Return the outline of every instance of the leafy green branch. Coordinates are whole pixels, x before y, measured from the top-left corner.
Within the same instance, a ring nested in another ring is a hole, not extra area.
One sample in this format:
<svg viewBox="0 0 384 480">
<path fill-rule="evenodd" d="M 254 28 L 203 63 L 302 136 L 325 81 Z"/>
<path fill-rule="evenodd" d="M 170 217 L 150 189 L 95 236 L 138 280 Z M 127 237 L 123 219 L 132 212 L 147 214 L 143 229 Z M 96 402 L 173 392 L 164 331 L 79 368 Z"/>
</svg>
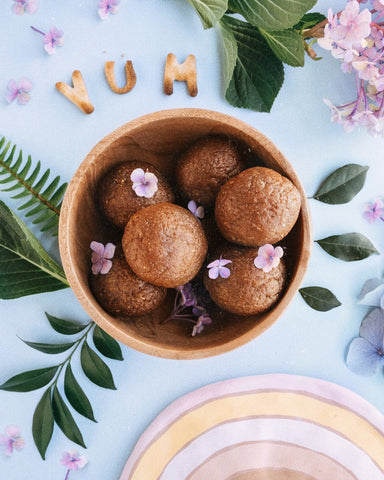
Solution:
<svg viewBox="0 0 384 480">
<path fill-rule="evenodd" d="M 51 367 L 47 367 L 28 371 L 15 375 L 0 386 L 1 390 L 17 392 L 28 392 L 48 386 L 41 398 L 34 412 L 32 427 L 34 441 L 42 458 L 45 459 L 46 451 L 52 437 L 55 423 L 70 440 L 86 448 L 82 435 L 74 419 L 66 400 L 73 409 L 86 418 L 96 422 L 93 409 L 89 400 L 73 373 L 71 363 L 74 353 L 80 350 L 80 363 L 83 371 L 89 380 L 98 386 L 108 389 L 116 389 L 113 377 L 110 368 L 89 344 L 89 338 L 91 334 L 95 347 L 103 356 L 117 360 L 123 360 L 121 349 L 117 341 L 112 338 L 93 322 L 82 324 L 45 314 L 52 328 L 59 334 L 72 336 L 79 335 L 74 341 L 63 343 L 37 343 L 23 340 L 26 345 L 43 353 L 53 355 L 68 351 L 69 355 L 60 363 Z M 65 400 L 59 390 L 58 381 L 63 377 Z"/>
</svg>

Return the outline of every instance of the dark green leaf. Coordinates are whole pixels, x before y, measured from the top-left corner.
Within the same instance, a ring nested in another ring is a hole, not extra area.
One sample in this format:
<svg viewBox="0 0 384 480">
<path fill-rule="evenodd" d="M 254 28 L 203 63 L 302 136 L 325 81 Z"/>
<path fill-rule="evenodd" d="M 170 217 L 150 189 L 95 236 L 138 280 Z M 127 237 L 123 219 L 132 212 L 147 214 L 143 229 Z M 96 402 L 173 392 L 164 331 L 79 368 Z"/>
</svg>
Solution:
<svg viewBox="0 0 384 480">
<path fill-rule="evenodd" d="M 109 358 L 117 360 L 123 360 L 123 358 L 120 346 L 118 342 L 105 332 L 98 326 L 96 324 L 93 334 L 93 340 L 96 347 L 103 355 Z"/>
<path fill-rule="evenodd" d="M 43 248 L 37 239 L 28 228 L 4 203 L 0 200 L 0 299 L 12 299 L 28 295 L 58 290 L 69 287 L 63 270 L 48 254 Z"/>
<path fill-rule="evenodd" d="M 239 13 L 252 25 L 269 30 L 279 30 L 289 28 L 298 23 L 304 14 L 315 5 L 316 0 L 280 0 L 277 2 L 274 0 L 229 0 L 228 7 L 233 11 Z"/>
<path fill-rule="evenodd" d="M 106 364 L 89 346 L 86 341 L 84 342 L 81 351 L 81 364 L 85 374 L 92 382 L 101 387 L 115 390 L 116 388 L 114 383 L 112 374 L 109 368 Z"/>
<path fill-rule="evenodd" d="M 187 0 L 195 9 L 199 16 L 202 22 L 205 29 L 213 27 L 217 22 L 224 14 L 227 8 L 228 4 L 228 0 Z"/>
<path fill-rule="evenodd" d="M 327 18 L 326 16 L 320 13 L 314 12 L 310 12 L 312 13 L 306 13 L 301 19 L 293 28 L 296 30 L 302 31 L 313 27 L 321 22 Z"/>
<path fill-rule="evenodd" d="M 275 31 L 269 31 L 259 28 L 260 32 L 268 43 L 271 49 L 278 58 L 285 63 L 291 66 L 296 67 L 304 66 L 304 57 L 305 51 L 302 37 L 295 29 L 290 29 Z"/>
<path fill-rule="evenodd" d="M 301 288 L 299 291 L 302 297 L 307 304 L 312 308 L 318 311 L 322 311 L 323 312 L 328 311 L 341 305 L 341 304 L 334 294 L 329 290 L 325 288 L 321 287 L 313 286 L 315 287 L 309 287 Z"/>
<path fill-rule="evenodd" d="M 257 29 L 246 23 L 225 15 L 220 21 L 223 26 L 222 31 L 227 37 L 231 32 L 237 44 L 237 56 L 236 63 L 233 74 L 226 92 L 226 99 L 232 105 L 238 107 L 242 107 L 264 112 L 269 112 L 276 97 L 282 85 L 284 77 L 283 64 L 272 52 L 267 42 Z"/>
<path fill-rule="evenodd" d="M 33 417 L 32 431 L 35 444 L 43 460 L 45 460 L 45 454 L 53 433 L 54 423 L 51 400 L 51 390 L 50 388 L 44 393 L 36 408 Z"/>
<path fill-rule="evenodd" d="M 64 384 L 64 388 L 65 394 L 69 402 L 76 411 L 87 418 L 95 422 L 96 422 L 93 411 L 92 407 L 87 397 L 74 376 L 71 367 L 69 363 L 65 373 Z"/>
<path fill-rule="evenodd" d="M 85 329 L 89 324 L 80 324 L 75 322 L 62 319 L 53 316 L 45 312 L 45 314 L 50 324 L 54 330 L 61 334 L 68 335 L 73 335 L 78 333 Z"/>
<path fill-rule="evenodd" d="M 86 448 L 83 439 L 82 435 L 77 425 L 74 420 L 72 415 L 59 392 L 56 385 L 53 390 L 52 403 L 52 407 L 54 419 L 57 424 L 62 431 L 70 440 L 83 447 Z"/>
<path fill-rule="evenodd" d="M 33 370 L 24 372 L 13 377 L 0 386 L 1 391 L 2 390 L 18 392 L 27 392 L 35 390 L 40 388 L 48 384 L 54 377 L 57 371 L 58 366 L 53 366 L 55 367 L 50 367 L 38 369 Z"/>
<path fill-rule="evenodd" d="M 63 352 L 71 348 L 76 342 L 57 344 L 40 343 L 36 342 L 32 342 L 21 339 L 24 343 L 33 348 L 41 352 L 48 354 L 58 354 Z"/>
<path fill-rule="evenodd" d="M 332 236 L 316 241 L 327 253 L 335 257 L 344 261 L 356 261 L 364 259 L 373 254 L 380 254 L 373 245 L 364 235 L 356 232 Z"/>
<path fill-rule="evenodd" d="M 365 181 L 367 172 L 369 167 L 355 164 L 347 164 L 331 173 L 321 184 L 313 197 L 314 198 L 324 203 L 333 204 L 343 204 L 348 202 L 353 199 L 356 194 L 363 188 Z"/>
</svg>

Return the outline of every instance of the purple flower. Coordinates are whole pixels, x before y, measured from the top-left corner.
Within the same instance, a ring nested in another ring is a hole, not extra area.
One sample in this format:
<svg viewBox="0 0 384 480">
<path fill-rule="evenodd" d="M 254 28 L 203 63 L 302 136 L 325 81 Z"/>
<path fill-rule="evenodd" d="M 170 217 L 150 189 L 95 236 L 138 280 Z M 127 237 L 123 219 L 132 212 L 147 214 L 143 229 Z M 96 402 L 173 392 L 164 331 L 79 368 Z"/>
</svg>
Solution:
<svg viewBox="0 0 384 480">
<path fill-rule="evenodd" d="M 192 336 L 194 336 L 202 332 L 204 328 L 204 326 L 212 323 L 212 319 L 210 317 L 208 313 L 202 313 L 204 314 L 200 315 L 197 322 L 194 326 L 192 332 Z"/>
<path fill-rule="evenodd" d="M 140 168 L 135 168 L 137 169 L 133 170 L 130 177 L 133 183 L 132 188 L 135 192 L 137 196 L 142 197 L 149 198 L 153 197 L 153 196 L 158 189 L 158 180 L 155 174 L 151 173 Z"/>
<path fill-rule="evenodd" d="M 35 13 L 38 7 L 38 1 L 36 0 L 13 0 L 14 4 L 12 5 L 12 9 L 15 14 L 17 15 L 21 15 L 25 13 L 31 14 Z"/>
<path fill-rule="evenodd" d="M 112 266 L 112 263 L 110 259 L 112 259 L 114 255 L 116 246 L 111 243 L 107 243 L 105 248 L 103 244 L 95 241 L 91 241 L 90 247 L 93 251 L 91 259 L 92 263 L 92 273 L 96 275 L 100 273 L 103 274 L 107 274 L 110 270 Z"/>
<path fill-rule="evenodd" d="M 225 279 L 229 277 L 231 272 L 229 268 L 228 268 L 224 266 L 228 264 L 233 262 L 229 260 L 222 259 L 221 255 L 219 259 L 214 261 L 207 265 L 207 267 L 209 270 L 208 274 L 209 278 L 213 279 L 217 279 L 219 276 Z"/>
<path fill-rule="evenodd" d="M 181 300 L 179 305 L 183 307 L 187 307 L 195 305 L 197 300 L 191 283 L 185 283 L 187 284 L 177 287 L 176 290 L 180 293 L 181 299 Z"/>
<path fill-rule="evenodd" d="M 378 219 L 382 217 L 384 213 L 384 204 L 382 199 L 377 197 L 373 203 L 368 202 L 364 204 L 363 216 L 369 223 L 373 223 Z"/>
<path fill-rule="evenodd" d="M 352 341 L 349 349 L 346 362 L 348 367 L 355 373 L 368 376 L 374 374 L 381 365 L 384 365 L 384 311 L 380 309 L 375 309 L 365 317 L 361 325 L 359 333 L 360 336 Z"/>
<path fill-rule="evenodd" d="M 270 244 L 267 244 L 259 248 L 258 252 L 258 256 L 254 260 L 254 264 L 257 268 L 261 269 L 266 273 L 270 272 L 273 268 L 277 267 L 280 262 L 280 259 L 283 255 L 283 249 L 279 246 L 275 248 Z"/>
<path fill-rule="evenodd" d="M 8 426 L 5 431 L 5 435 L 0 435 L 0 445 L 3 449 L 5 456 L 11 456 L 14 449 L 18 451 L 22 450 L 25 445 L 25 440 L 21 437 L 20 432 L 21 434 L 19 427 L 15 426 Z"/>
<path fill-rule="evenodd" d="M 197 206 L 196 202 L 192 200 L 190 202 L 189 200 L 188 207 L 189 211 L 197 218 L 201 219 L 204 218 L 205 215 L 204 208 L 203 206 Z"/>
<path fill-rule="evenodd" d="M 60 30 L 59 31 L 56 27 L 52 27 L 48 33 L 46 34 L 40 30 L 32 26 L 31 27 L 35 32 L 39 33 L 44 36 L 43 40 L 44 48 L 49 55 L 54 54 L 56 46 L 63 46 L 63 38 L 64 32 Z"/>
<path fill-rule="evenodd" d="M 70 471 L 75 471 L 83 468 L 87 463 L 88 462 L 85 456 L 80 456 L 77 451 L 73 450 L 75 451 L 71 451 L 65 452 L 63 453 L 60 462 L 63 465 L 68 469 L 68 474 L 69 472 Z"/>
<path fill-rule="evenodd" d="M 384 279 L 373 278 L 366 281 L 359 296 L 358 302 L 363 305 L 379 307 L 384 310 Z"/>
<path fill-rule="evenodd" d="M 118 12 L 118 8 L 120 1 L 121 0 L 101 0 L 98 5 L 98 13 L 101 19 L 104 20 L 108 18 L 109 13 L 115 14 Z"/>
<path fill-rule="evenodd" d="M 17 104 L 24 105 L 28 103 L 30 99 L 30 95 L 29 93 L 32 89 L 33 86 L 31 81 L 26 78 L 22 78 L 18 83 L 13 79 L 8 82 L 7 87 L 8 92 L 5 97 L 7 102 L 10 103 L 17 99 Z"/>
</svg>

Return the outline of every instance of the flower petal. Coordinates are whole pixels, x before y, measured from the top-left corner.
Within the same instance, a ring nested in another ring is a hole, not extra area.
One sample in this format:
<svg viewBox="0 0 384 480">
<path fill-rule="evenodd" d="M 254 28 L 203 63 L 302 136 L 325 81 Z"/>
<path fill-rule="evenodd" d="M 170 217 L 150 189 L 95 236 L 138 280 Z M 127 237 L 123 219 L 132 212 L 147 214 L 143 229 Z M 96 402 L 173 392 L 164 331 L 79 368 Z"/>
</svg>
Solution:
<svg viewBox="0 0 384 480">
<path fill-rule="evenodd" d="M 33 86 L 32 82 L 28 79 L 24 77 L 20 79 L 19 84 L 19 88 L 25 92 L 29 92 L 32 90 Z"/>
<path fill-rule="evenodd" d="M 141 197 L 145 197 L 147 192 L 147 190 L 146 185 L 144 185 L 141 183 L 134 183 L 132 186 L 132 187 L 135 192 L 137 196 Z"/>
<path fill-rule="evenodd" d="M 20 105 L 25 105 L 29 102 L 30 98 L 31 98 L 29 94 L 25 92 L 21 92 L 17 94 L 17 103 Z"/>
<path fill-rule="evenodd" d="M 157 183 L 151 182 L 144 185 L 145 189 L 145 198 L 152 198 L 155 193 L 158 189 Z"/>
<path fill-rule="evenodd" d="M 19 451 L 23 449 L 25 445 L 25 441 L 24 438 L 20 437 L 19 437 L 15 439 L 13 443 L 13 448 L 14 446 L 15 450 Z"/>
<path fill-rule="evenodd" d="M 130 176 L 131 181 L 135 183 L 140 183 L 144 182 L 144 176 L 145 174 L 143 169 L 141 168 L 137 168 L 133 170 Z"/>
<path fill-rule="evenodd" d="M 19 3 L 15 3 L 12 7 L 12 11 L 17 15 L 23 15 L 25 13 L 25 9 L 23 4 Z"/>
<path fill-rule="evenodd" d="M 112 267 L 112 263 L 111 260 L 105 259 L 103 259 L 102 264 L 102 268 L 100 269 L 100 273 L 103 274 L 108 274 Z"/>
<path fill-rule="evenodd" d="M 37 11 L 38 7 L 38 1 L 36 0 L 29 0 L 25 7 L 28 14 L 33 14 Z"/>
<path fill-rule="evenodd" d="M 229 269 L 226 267 L 221 266 L 220 268 L 219 266 L 219 272 L 221 277 L 225 279 L 229 277 L 231 273 L 230 269 Z"/>
<path fill-rule="evenodd" d="M 220 266 L 224 266 L 230 263 L 232 263 L 232 261 L 230 260 L 220 258 L 219 262 L 220 264 Z"/>
<path fill-rule="evenodd" d="M 14 79 L 10 79 L 7 85 L 7 87 L 8 91 L 12 93 L 18 93 L 18 87 L 17 83 Z"/>
<path fill-rule="evenodd" d="M 373 278 L 366 281 L 364 284 L 358 299 L 358 303 L 363 305 L 372 306 L 380 306 L 380 301 L 384 294 L 384 279 Z"/>
<path fill-rule="evenodd" d="M 93 263 L 91 268 L 94 275 L 98 275 L 101 271 L 103 267 L 103 260 L 101 257 L 97 262 Z"/>
<path fill-rule="evenodd" d="M 19 436 L 21 432 L 19 427 L 14 425 L 11 425 L 7 427 L 5 431 L 8 436 L 8 437 L 13 439 Z"/>
<path fill-rule="evenodd" d="M 219 267 L 220 265 L 220 260 L 216 260 L 212 262 L 207 265 L 208 270 L 209 269 L 215 267 Z"/>
<path fill-rule="evenodd" d="M 347 366 L 355 373 L 367 376 L 373 375 L 377 370 L 381 363 L 384 363 L 384 357 L 379 355 L 373 346 L 363 338 L 357 338 L 352 341 L 349 349 L 346 362 Z"/>
<path fill-rule="evenodd" d="M 93 241 L 92 241 L 90 245 L 91 250 L 92 250 L 98 254 L 101 258 L 104 254 L 104 251 L 105 249 L 103 244 L 99 242 Z"/>
<path fill-rule="evenodd" d="M 383 349 L 384 329 L 384 311 L 378 308 L 371 312 L 364 318 L 360 327 L 359 335 L 367 341 L 377 350 Z"/>
<path fill-rule="evenodd" d="M 195 215 L 195 214 L 197 210 L 197 205 L 195 201 L 194 200 L 190 200 L 188 203 L 187 207 L 191 213 Z"/>
<path fill-rule="evenodd" d="M 111 259 L 113 258 L 115 253 L 116 247 L 115 245 L 111 243 L 107 243 L 104 249 L 104 252 L 103 257 L 107 259 Z"/>
<path fill-rule="evenodd" d="M 209 278 L 213 279 L 217 279 L 219 275 L 219 268 L 217 267 L 211 267 L 209 270 L 208 274 Z"/>
<path fill-rule="evenodd" d="M 205 213 L 204 208 L 203 206 L 199 206 L 199 208 L 198 206 L 195 212 L 195 216 L 198 218 L 203 219 L 205 217 Z"/>
</svg>

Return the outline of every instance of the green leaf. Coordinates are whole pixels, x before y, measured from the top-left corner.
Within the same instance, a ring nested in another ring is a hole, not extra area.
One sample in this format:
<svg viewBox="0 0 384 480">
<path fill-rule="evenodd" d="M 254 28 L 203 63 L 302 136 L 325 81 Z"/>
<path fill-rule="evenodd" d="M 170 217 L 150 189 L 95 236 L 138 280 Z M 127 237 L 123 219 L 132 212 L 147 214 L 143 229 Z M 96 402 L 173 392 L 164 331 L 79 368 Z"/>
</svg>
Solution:
<svg viewBox="0 0 384 480">
<path fill-rule="evenodd" d="M 267 42 L 257 29 L 246 23 L 225 15 L 220 21 L 223 25 L 226 32 L 231 32 L 237 44 L 237 54 L 236 65 L 234 69 L 233 74 L 226 92 L 226 99 L 232 105 L 238 107 L 242 107 L 264 112 L 269 112 L 276 97 L 282 85 L 284 77 L 283 64 L 272 52 Z"/>
<path fill-rule="evenodd" d="M 227 89 L 231 81 L 233 74 L 236 65 L 238 52 L 237 43 L 235 38 L 230 28 L 226 24 L 225 22 L 219 22 L 221 34 L 223 41 L 224 73 L 225 89 Z"/>
<path fill-rule="evenodd" d="M 51 389 L 49 388 L 43 395 L 36 408 L 33 416 L 32 431 L 35 444 L 43 460 L 45 460 L 45 454 L 53 434 L 54 422 L 51 399 Z"/>
<path fill-rule="evenodd" d="M 92 382 L 101 387 L 115 390 L 116 389 L 111 371 L 104 361 L 92 350 L 86 342 L 84 342 L 81 351 L 81 364 L 85 374 Z"/>
<path fill-rule="evenodd" d="M 44 353 L 49 354 L 58 354 L 63 352 L 71 348 L 76 342 L 57 344 L 42 343 L 36 342 L 32 342 L 21 339 L 23 342 L 32 348 Z"/>
<path fill-rule="evenodd" d="M 43 248 L 37 239 L 28 228 L 4 203 L 0 200 L 0 299 L 12 299 L 28 295 L 58 290 L 69 287 L 63 269 L 48 254 Z"/>
<path fill-rule="evenodd" d="M 54 377 L 57 371 L 58 366 L 53 366 L 55 367 L 50 367 L 32 370 L 24 372 L 13 377 L 0 386 L 0 390 L 10 391 L 17 392 L 27 392 L 35 390 L 40 388 L 48 384 Z"/>
<path fill-rule="evenodd" d="M 51 315 L 46 312 L 45 314 L 50 324 L 54 330 L 61 334 L 68 335 L 73 335 L 78 333 L 85 329 L 89 324 L 81 324 L 71 321 L 58 318 Z"/>
<path fill-rule="evenodd" d="M 187 0 L 195 9 L 199 16 L 202 22 L 205 29 L 213 27 L 222 16 L 223 16 L 227 9 L 228 4 L 228 0 Z"/>
<path fill-rule="evenodd" d="M 59 392 L 56 385 L 53 390 L 52 403 L 52 407 L 54 419 L 57 424 L 62 431 L 67 437 L 69 439 L 84 448 L 86 448 L 82 435 L 77 425 L 74 420 L 72 415 Z"/>
<path fill-rule="evenodd" d="M 312 308 L 318 311 L 322 311 L 323 312 L 328 311 L 341 305 L 341 304 L 334 294 L 329 290 L 325 288 L 321 287 L 314 286 L 310 287 L 301 288 L 299 291 L 302 297 L 307 304 Z"/>
<path fill-rule="evenodd" d="M 333 204 L 343 204 L 348 202 L 353 199 L 356 194 L 363 188 L 369 167 L 355 164 L 347 164 L 331 173 L 322 183 L 314 195 L 313 198 L 324 203 Z"/>
<path fill-rule="evenodd" d="M 379 254 L 379 253 L 370 241 L 363 235 L 356 232 L 332 236 L 322 239 L 316 241 L 327 253 L 335 257 L 344 261 L 356 261 L 364 259 L 373 254 Z"/>
<path fill-rule="evenodd" d="M 105 356 L 109 358 L 122 361 L 123 359 L 122 352 L 119 343 L 104 331 L 97 325 L 96 326 L 93 333 L 93 340 L 96 347 L 99 351 L 101 353 Z"/>
<path fill-rule="evenodd" d="M 316 0 L 278 0 L 229 0 L 228 5 L 231 10 L 239 13 L 252 25 L 269 30 L 279 30 L 289 28 L 298 23 L 304 14 L 315 5 Z"/>
<path fill-rule="evenodd" d="M 309 29 L 313 27 L 321 22 L 327 18 L 326 16 L 320 13 L 314 12 L 309 12 L 311 13 L 306 13 L 297 24 L 292 27 L 296 30 L 298 30 L 301 32 L 304 30 Z"/>
<path fill-rule="evenodd" d="M 277 31 L 269 31 L 259 28 L 260 32 L 268 43 L 271 49 L 278 58 L 285 63 L 291 66 L 296 67 L 304 66 L 304 56 L 305 52 L 303 40 L 300 34 L 295 29 L 289 29 Z"/>
<path fill-rule="evenodd" d="M 15 160 L 16 146 L 11 147 L 10 142 L 5 144 L 4 136 L 0 141 L 0 184 L 8 186 L 2 190 L 9 192 L 18 192 L 10 198 L 17 199 L 29 197 L 28 201 L 20 206 L 19 210 L 27 209 L 26 216 L 33 216 L 40 215 L 32 222 L 40 225 L 41 232 L 51 230 L 52 235 L 57 235 L 58 226 L 61 203 L 67 184 L 65 183 L 60 185 L 60 177 L 56 177 L 47 185 L 46 185 L 50 175 L 50 170 L 45 171 L 39 179 L 41 165 L 39 161 L 31 173 L 32 161 L 30 155 L 24 163 L 21 149 Z"/>
<path fill-rule="evenodd" d="M 71 367 L 68 363 L 65 373 L 64 384 L 64 388 L 65 394 L 69 402 L 76 411 L 87 418 L 95 422 L 96 422 L 93 411 L 92 407 L 87 397 L 74 376 Z"/>
</svg>

